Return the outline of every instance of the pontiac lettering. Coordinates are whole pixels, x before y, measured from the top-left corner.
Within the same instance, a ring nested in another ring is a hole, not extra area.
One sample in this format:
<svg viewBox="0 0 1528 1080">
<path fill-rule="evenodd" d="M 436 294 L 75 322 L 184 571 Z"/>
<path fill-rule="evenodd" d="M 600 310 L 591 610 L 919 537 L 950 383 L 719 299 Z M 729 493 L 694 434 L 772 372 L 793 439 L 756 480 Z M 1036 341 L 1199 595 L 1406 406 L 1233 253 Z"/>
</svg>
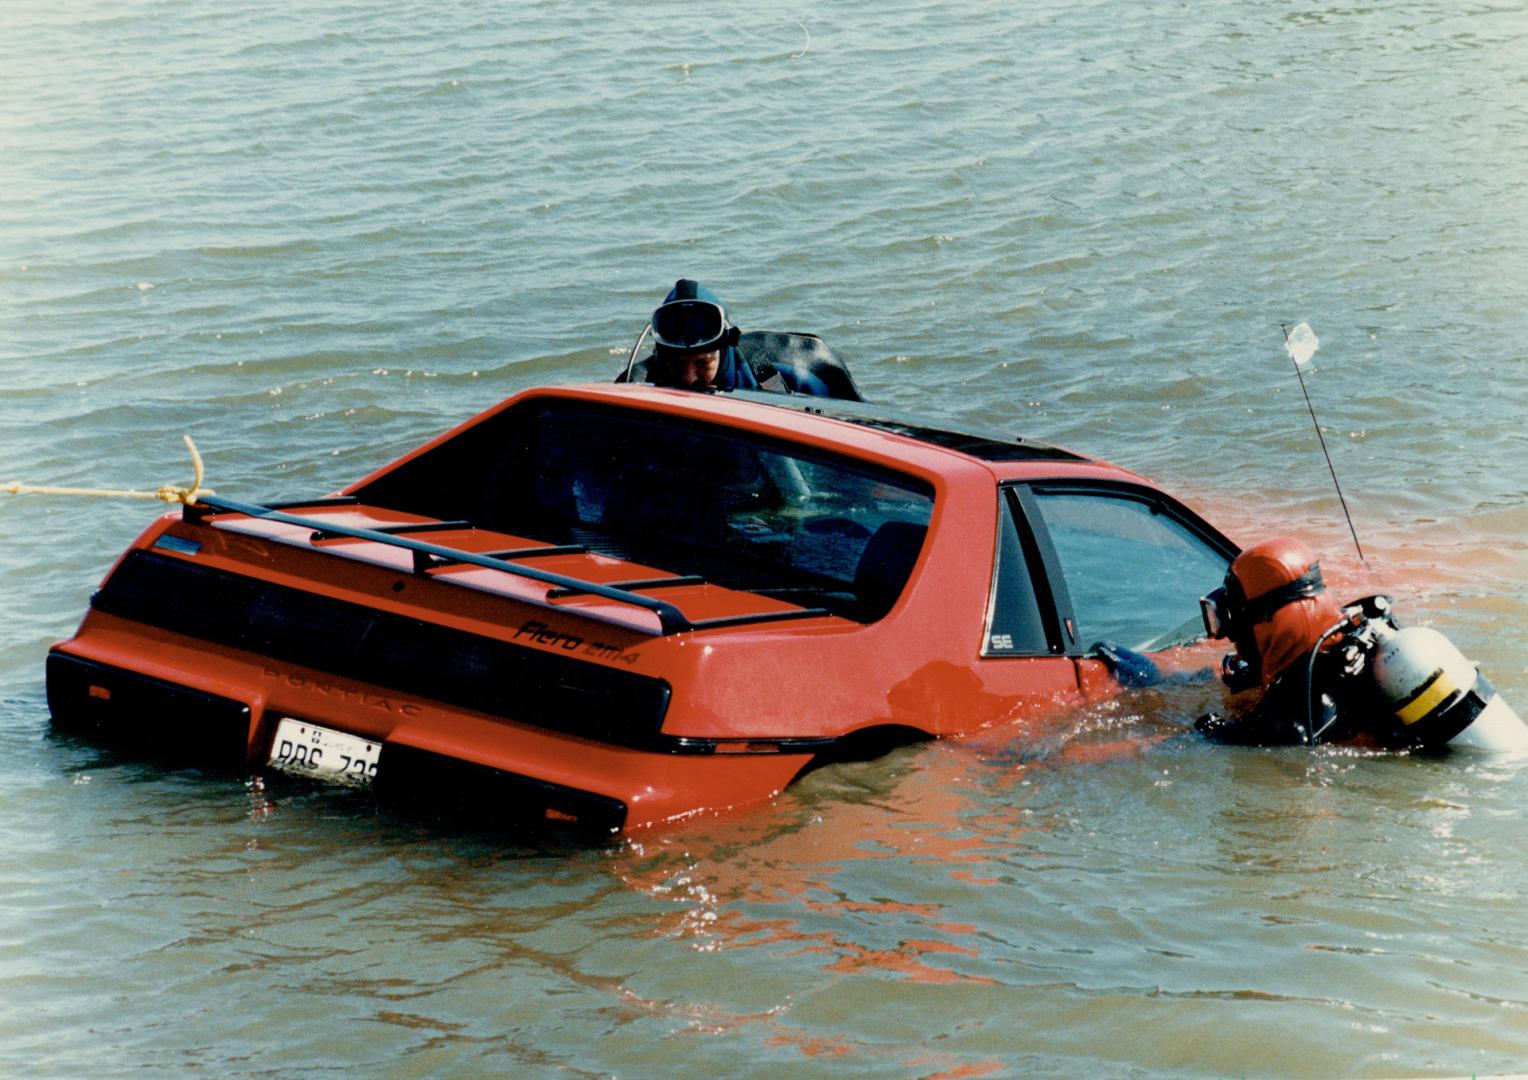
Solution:
<svg viewBox="0 0 1528 1080">
<path fill-rule="evenodd" d="M 366 708 L 379 709 L 415 718 L 421 714 L 420 706 L 335 683 L 280 671 L 267 667 L 263 670 L 266 678 L 275 679 L 290 687 L 319 694 Z"/>
</svg>

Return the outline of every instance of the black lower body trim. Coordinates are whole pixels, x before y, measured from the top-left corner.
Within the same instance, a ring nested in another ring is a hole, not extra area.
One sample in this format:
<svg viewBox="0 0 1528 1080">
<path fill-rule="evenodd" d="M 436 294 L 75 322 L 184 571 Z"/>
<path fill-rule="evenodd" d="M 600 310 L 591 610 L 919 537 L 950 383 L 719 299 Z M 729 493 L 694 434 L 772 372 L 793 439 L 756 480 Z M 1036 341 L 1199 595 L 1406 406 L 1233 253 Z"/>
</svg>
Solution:
<svg viewBox="0 0 1528 1080">
<path fill-rule="evenodd" d="M 617 833 L 625 823 L 628 807 L 618 800 L 405 745 L 389 743 L 384 746 L 378 764 L 376 785 L 379 796 L 405 800 L 428 812 L 462 819 L 465 823 L 491 831 L 512 825 L 562 825 L 593 834 Z"/>
<path fill-rule="evenodd" d="M 245 703 L 57 652 L 49 654 L 46 666 L 47 698 L 55 727 L 180 763 L 219 768 L 239 768 L 247 763 L 251 710 Z"/>
</svg>

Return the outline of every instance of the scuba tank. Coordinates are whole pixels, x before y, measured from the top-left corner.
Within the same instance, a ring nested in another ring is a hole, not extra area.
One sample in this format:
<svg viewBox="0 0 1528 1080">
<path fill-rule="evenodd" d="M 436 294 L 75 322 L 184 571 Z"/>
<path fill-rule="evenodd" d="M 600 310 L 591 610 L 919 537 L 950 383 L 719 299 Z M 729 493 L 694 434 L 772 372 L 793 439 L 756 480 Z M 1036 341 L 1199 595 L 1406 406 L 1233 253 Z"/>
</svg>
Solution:
<svg viewBox="0 0 1528 1080">
<path fill-rule="evenodd" d="M 1512 751 L 1528 749 L 1528 728 L 1514 710 L 1497 694 L 1493 685 L 1444 635 L 1428 627 L 1410 627 L 1392 631 L 1382 622 L 1377 628 L 1378 647 L 1369 664 L 1376 690 L 1393 709 L 1398 724 L 1397 733 L 1425 747 L 1466 746 L 1489 751 Z"/>
<path fill-rule="evenodd" d="M 1528 750 L 1528 726 L 1495 690 L 1489 680 L 1442 633 L 1427 627 L 1400 627 L 1392 618 L 1389 597 L 1367 597 L 1343 609 L 1344 620 L 1326 634 L 1346 633 L 1338 648 L 1346 654 L 1346 670 L 1356 677 L 1368 679 L 1378 703 L 1389 712 L 1388 723 L 1375 723 L 1373 733 L 1386 746 L 1432 750 L 1460 747 L 1499 752 Z"/>
</svg>

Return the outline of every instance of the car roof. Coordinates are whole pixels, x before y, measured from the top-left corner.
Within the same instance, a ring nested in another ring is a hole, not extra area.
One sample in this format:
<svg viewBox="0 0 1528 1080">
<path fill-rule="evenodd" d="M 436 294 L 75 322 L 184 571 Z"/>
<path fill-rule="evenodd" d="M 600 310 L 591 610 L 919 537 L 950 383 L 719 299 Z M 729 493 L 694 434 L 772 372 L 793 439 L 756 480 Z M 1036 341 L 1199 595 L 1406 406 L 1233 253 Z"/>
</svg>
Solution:
<svg viewBox="0 0 1528 1080">
<path fill-rule="evenodd" d="M 934 426 L 910 414 L 872 403 L 823 398 L 800 394 L 784 395 L 766 392 L 740 391 L 733 396 L 803 413 L 828 417 L 880 431 L 888 432 L 960 452 L 990 462 L 1049 460 L 1081 462 L 1089 459 L 1072 451 L 1020 436 L 959 431 Z"/>
<path fill-rule="evenodd" d="M 1133 483 L 1155 488 L 1155 484 L 1123 468 L 1036 440 L 1002 434 L 963 431 L 930 424 L 923 418 L 873 403 L 762 391 L 701 391 L 656 387 L 644 384 L 599 384 L 540 387 L 526 394 L 564 396 L 628 407 L 641 407 L 725 423 L 739 421 L 823 446 L 861 452 L 910 465 L 916 462 L 939 472 L 938 459 L 954 464 L 950 457 L 984 467 L 1000 481 L 1048 478 L 1089 479 Z"/>
</svg>

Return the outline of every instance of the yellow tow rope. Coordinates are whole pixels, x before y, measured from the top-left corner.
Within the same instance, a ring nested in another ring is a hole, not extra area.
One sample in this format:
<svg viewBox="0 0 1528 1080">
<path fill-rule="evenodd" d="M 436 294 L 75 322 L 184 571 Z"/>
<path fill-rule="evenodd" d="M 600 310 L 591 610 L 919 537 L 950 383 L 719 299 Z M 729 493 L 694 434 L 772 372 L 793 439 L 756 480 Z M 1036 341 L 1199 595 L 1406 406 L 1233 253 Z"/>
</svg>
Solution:
<svg viewBox="0 0 1528 1080">
<path fill-rule="evenodd" d="M 214 495 L 214 491 L 201 487 L 204 474 L 203 461 L 190 435 L 184 435 L 183 440 L 190 453 L 194 469 L 193 483 L 189 488 L 165 484 L 154 491 L 145 491 L 81 488 L 34 485 L 13 481 L 0 486 L 0 492 L 16 495 L 31 494 L 119 498 L 156 499 L 169 503 L 195 505 L 198 495 Z"/>
</svg>

